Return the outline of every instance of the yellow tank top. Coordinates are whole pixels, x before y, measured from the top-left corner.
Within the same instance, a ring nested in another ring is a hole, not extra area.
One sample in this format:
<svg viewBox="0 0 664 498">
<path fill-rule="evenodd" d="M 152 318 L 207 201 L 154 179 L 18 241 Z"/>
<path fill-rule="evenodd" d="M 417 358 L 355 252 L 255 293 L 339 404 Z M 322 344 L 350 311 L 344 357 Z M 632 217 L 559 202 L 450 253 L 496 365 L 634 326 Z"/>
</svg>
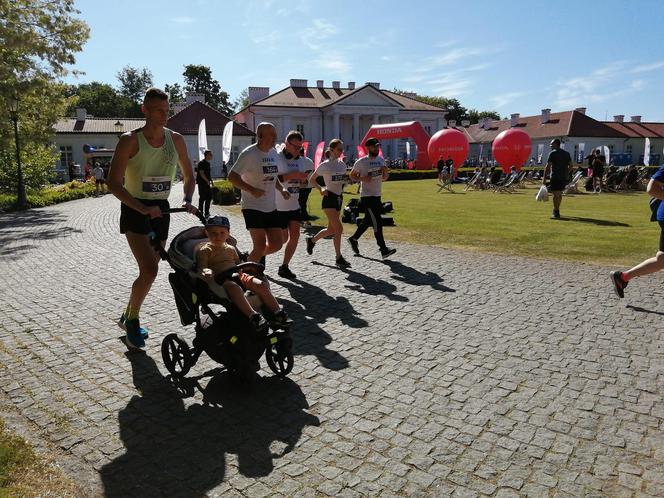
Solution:
<svg viewBox="0 0 664 498">
<path fill-rule="evenodd" d="M 138 144 L 138 153 L 133 157 L 129 159 L 125 173 L 125 189 L 133 196 L 138 199 L 168 199 L 172 184 L 175 178 L 178 161 L 178 155 L 173 142 L 171 129 L 164 128 L 165 136 L 164 144 L 157 148 L 151 146 L 144 136 L 142 130 L 136 133 Z"/>
</svg>

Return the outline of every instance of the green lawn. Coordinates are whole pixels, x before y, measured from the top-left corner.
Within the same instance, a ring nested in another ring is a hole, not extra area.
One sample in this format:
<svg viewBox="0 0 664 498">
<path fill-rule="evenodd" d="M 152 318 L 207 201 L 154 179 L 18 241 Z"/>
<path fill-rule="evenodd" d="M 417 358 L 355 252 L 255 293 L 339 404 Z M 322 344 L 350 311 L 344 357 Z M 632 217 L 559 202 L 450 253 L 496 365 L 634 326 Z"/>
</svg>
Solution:
<svg viewBox="0 0 664 498">
<path fill-rule="evenodd" d="M 648 195 L 642 192 L 565 195 L 560 209 L 564 220 L 550 220 L 552 202 L 538 203 L 534 198 L 538 187 L 534 185 L 511 194 L 500 194 L 489 191 L 463 191 L 463 185 L 454 185 L 454 193 L 437 193 L 436 179 L 386 182 L 383 186 L 383 201 L 392 201 L 396 210 L 392 213 L 398 227 L 385 227 L 386 239 L 457 248 L 463 248 L 493 253 L 622 265 L 632 265 L 655 254 L 658 244 L 659 226 L 649 221 Z M 313 190 L 309 202 L 310 213 L 324 218 L 317 191 Z M 346 236 L 352 229 L 352 225 L 345 224 Z M 351 186 L 346 189 L 354 193 L 357 187 Z M 345 195 L 344 204 L 354 195 Z"/>
</svg>

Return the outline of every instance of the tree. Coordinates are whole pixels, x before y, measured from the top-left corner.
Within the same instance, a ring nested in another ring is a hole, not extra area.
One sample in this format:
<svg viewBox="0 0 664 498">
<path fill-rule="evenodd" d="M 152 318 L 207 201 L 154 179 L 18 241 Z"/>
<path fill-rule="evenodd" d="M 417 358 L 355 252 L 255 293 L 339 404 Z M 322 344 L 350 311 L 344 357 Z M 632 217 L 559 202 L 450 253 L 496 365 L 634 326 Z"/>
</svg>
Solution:
<svg viewBox="0 0 664 498">
<path fill-rule="evenodd" d="M 475 124 L 479 122 L 483 118 L 488 118 L 492 120 L 501 120 L 500 116 L 497 112 L 493 111 L 478 111 L 475 109 L 470 109 L 468 112 L 468 118 L 471 122 L 471 124 Z"/>
<path fill-rule="evenodd" d="M 185 66 L 183 74 L 185 82 L 185 91 L 204 94 L 208 105 L 228 116 L 233 115 L 233 105 L 230 104 L 228 93 L 222 90 L 220 83 L 216 80 L 212 78 L 211 70 L 208 66 L 190 64 Z"/>
<path fill-rule="evenodd" d="M 0 0 L 0 185 L 4 190 L 16 191 L 16 166 L 13 155 L 14 137 L 6 99 L 15 94 L 20 98 L 19 123 L 22 162 L 24 166 L 26 188 L 39 187 L 53 171 L 55 160 L 53 148 L 49 143 L 52 138 L 53 126 L 70 102 L 65 93 L 65 88 L 56 81 L 69 72 L 68 66 L 75 63 L 74 54 L 80 51 L 89 36 L 89 29 L 86 23 L 75 17 L 79 12 L 74 7 L 74 0 Z"/>
<path fill-rule="evenodd" d="M 493 119 L 500 120 L 499 114 L 494 111 L 478 111 L 474 109 L 469 110 L 462 105 L 457 98 L 448 98 L 440 96 L 425 96 L 416 94 L 416 99 L 425 103 L 446 109 L 449 113 L 445 116 L 447 120 L 456 120 L 458 124 L 463 120 L 469 119 L 472 124 L 478 123 L 480 118 L 487 117 Z M 402 95 L 409 93 L 395 88 L 394 92 Z"/>
<path fill-rule="evenodd" d="M 139 69 L 127 65 L 115 75 L 120 83 L 119 94 L 128 98 L 138 104 L 142 103 L 145 91 L 153 85 L 152 73 L 147 68 Z"/>
<path fill-rule="evenodd" d="M 77 97 L 70 105 L 67 110 L 66 114 L 70 116 L 74 114 L 75 107 L 80 107 L 85 108 L 88 113 L 96 117 L 143 117 L 140 108 L 140 104 L 121 94 L 110 85 L 99 82 L 91 82 L 68 87 L 67 91 L 69 95 Z"/>
<path fill-rule="evenodd" d="M 234 104 L 235 108 L 235 112 L 237 112 L 249 105 L 249 98 L 248 89 L 245 88 L 245 89 L 241 91 Z"/>
</svg>

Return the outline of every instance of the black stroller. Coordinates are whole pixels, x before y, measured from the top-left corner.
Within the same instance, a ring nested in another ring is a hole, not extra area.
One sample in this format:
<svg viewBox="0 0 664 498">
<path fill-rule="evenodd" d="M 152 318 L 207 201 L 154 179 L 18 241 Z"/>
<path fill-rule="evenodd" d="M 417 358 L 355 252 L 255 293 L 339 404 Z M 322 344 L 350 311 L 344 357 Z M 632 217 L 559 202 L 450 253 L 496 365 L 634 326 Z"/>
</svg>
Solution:
<svg viewBox="0 0 664 498">
<path fill-rule="evenodd" d="M 292 339 L 287 329 L 271 330 L 268 325 L 257 329 L 231 302 L 221 284 L 226 276 L 243 269 L 255 269 L 262 275 L 263 265 L 252 262 L 244 262 L 215 277 L 215 282 L 208 283 L 198 276 L 195 266 L 194 253 L 197 244 L 206 238 L 203 227 L 196 226 L 179 233 L 172 241 L 167 252 L 157 243 L 161 258 L 170 264 L 174 272 L 169 274 L 169 281 L 173 290 L 178 311 L 183 326 L 195 324 L 195 335 L 191 349 L 186 341 L 173 332 L 163 339 L 161 349 L 164 364 L 173 377 L 180 378 L 185 376 L 204 351 L 214 361 L 223 365 L 236 381 L 243 382 L 252 378 L 259 367 L 259 361 L 264 352 L 267 364 L 276 375 L 283 378 L 292 370 L 294 360 L 292 352 Z M 247 297 L 255 309 L 262 309 L 259 297 L 248 292 Z M 186 208 L 174 208 L 167 212 L 185 212 Z M 241 261 L 247 258 L 238 251 Z M 199 214 L 199 219 L 205 224 L 205 219 Z M 235 240 L 229 237 L 229 243 L 235 244 Z"/>
</svg>

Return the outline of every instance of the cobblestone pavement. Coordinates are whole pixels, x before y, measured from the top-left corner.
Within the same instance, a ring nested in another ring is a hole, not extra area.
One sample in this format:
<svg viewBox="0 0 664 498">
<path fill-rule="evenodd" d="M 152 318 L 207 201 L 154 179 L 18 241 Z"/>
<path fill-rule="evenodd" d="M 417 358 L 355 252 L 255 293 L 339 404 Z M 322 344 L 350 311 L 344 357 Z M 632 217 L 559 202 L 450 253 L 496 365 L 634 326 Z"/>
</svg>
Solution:
<svg viewBox="0 0 664 498">
<path fill-rule="evenodd" d="M 301 245 L 291 266 L 298 276 L 296 283 L 274 277 L 274 292 L 295 320 L 295 367 L 288 380 L 277 381 L 264 365 L 253 393 L 238 392 L 205 354 L 189 373 L 190 381 L 176 389 L 168 380 L 160 355 L 161 338 L 174 331 L 191 341 L 193 330 L 181 328 L 164 264 L 141 313 L 152 333 L 145 354 L 127 354 L 115 322 L 124 307 L 136 268 L 127 246 L 117 231 L 120 204 L 109 195 L 21 213 L 0 215 L 0 401 L 2 409 L 17 411 L 28 426 L 62 453 L 62 462 L 81 484 L 85 496 L 367 496 L 664 496 L 664 307 L 660 275 L 631 282 L 623 303 L 612 295 L 606 268 L 472 253 L 401 244 L 392 261 L 380 261 L 370 233 L 359 242 L 366 257 L 349 257 L 353 267 L 346 272 L 333 267 L 332 243 L 321 241 L 310 258 Z M 173 214 L 171 235 L 197 223 L 193 217 Z M 249 246 L 240 218 L 231 216 L 241 246 Z M 268 257 L 268 266 L 275 275 L 278 257 Z"/>
</svg>

